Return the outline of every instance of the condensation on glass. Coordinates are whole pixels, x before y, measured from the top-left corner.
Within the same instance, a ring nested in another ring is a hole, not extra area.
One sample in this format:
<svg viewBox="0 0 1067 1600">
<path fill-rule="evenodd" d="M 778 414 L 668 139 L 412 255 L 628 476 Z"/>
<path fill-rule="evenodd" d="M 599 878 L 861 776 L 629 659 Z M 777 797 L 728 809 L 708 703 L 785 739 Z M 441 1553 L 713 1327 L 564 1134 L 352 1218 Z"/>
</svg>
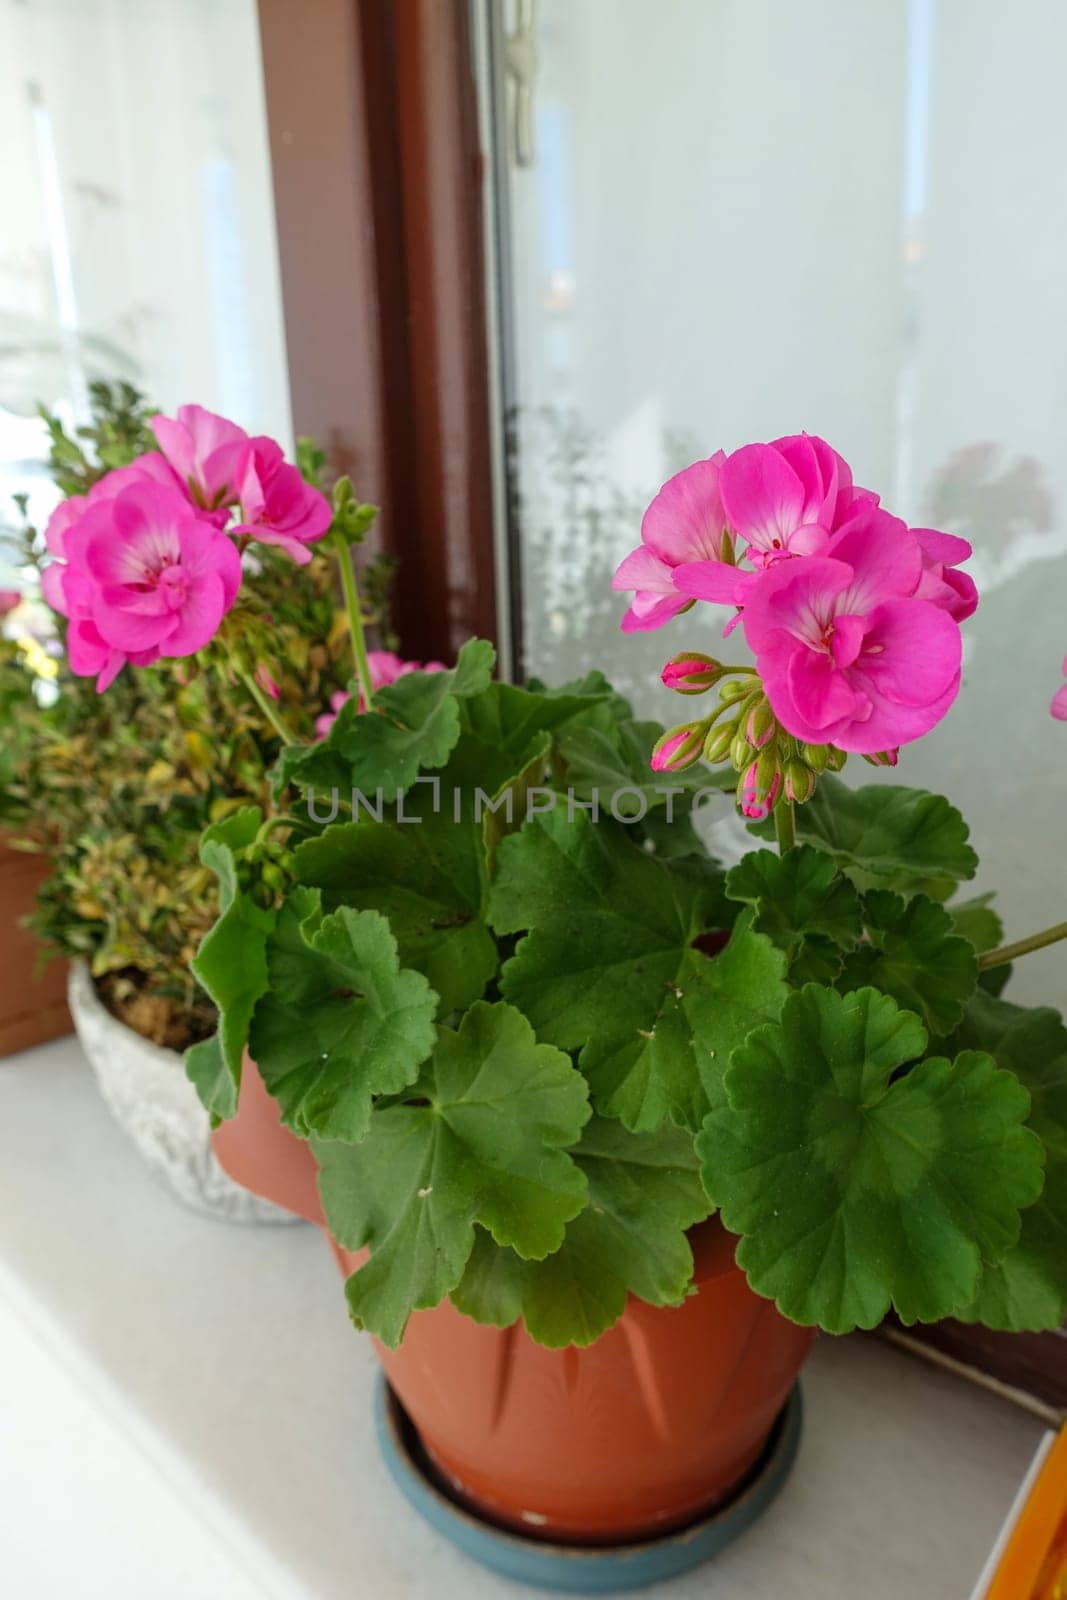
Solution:
<svg viewBox="0 0 1067 1600">
<path fill-rule="evenodd" d="M 979 887 L 995 886 L 1011 934 L 1063 917 L 1067 730 L 1047 715 L 1067 642 L 1067 106 L 1061 91 L 1067 12 L 1053 0 L 1006 7 L 994 0 L 818 0 L 798 8 L 771 0 L 535 0 L 532 162 L 514 161 L 514 91 L 502 66 L 496 95 L 498 144 L 506 151 L 506 317 L 513 331 L 507 428 L 517 526 L 524 670 L 558 679 L 601 665 L 647 714 L 672 722 L 681 704 L 657 684 L 661 663 L 684 644 L 717 651 L 717 613 L 701 607 L 654 634 L 622 638 L 610 574 L 638 537 L 641 511 L 666 476 L 701 455 L 803 429 L 827 436 L 901 516 L 969 537 L 983 606 L 966 626 L 965 684 L 956 708 L 930 739 L 908 751 L 893 778 L 942 789 L 964 809 L 984 865 Z M 1015 979 L 1019 998 L 1067 1001 L 1061 958 L 1033 958 Z M 502 0 L 501 35 L 524 21 Z M 848 771 L 859 782 L 879 776 L 855 758 Z"/>
<path fill-rule="evenodd" d="M 291 433 L 283 326 L 255 0 L 0 0 L 0 522 L 8 522 L 11 494 L 26 491 L 38 519 L 56 497 L 41 468 L 45 441 L 35 408 L 41 401 L 75 424 L 85 419 L 87 386 L 94 379 L 129 379 L 164 409 L 194 400 L 286 441 Z"/>
</svg>

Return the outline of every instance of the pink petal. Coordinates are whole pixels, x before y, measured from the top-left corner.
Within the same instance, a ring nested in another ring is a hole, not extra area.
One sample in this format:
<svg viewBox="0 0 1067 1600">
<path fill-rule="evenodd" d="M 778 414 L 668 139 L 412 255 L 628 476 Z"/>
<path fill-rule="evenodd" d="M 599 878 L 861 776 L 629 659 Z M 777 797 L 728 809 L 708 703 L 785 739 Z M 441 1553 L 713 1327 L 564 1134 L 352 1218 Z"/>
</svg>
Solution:
<svg viewBox="0 0 1067 1600">
<path fill-rule="evenodd" d="M 831 653 L 835 664 L 838 668 L 846 668 L 852 665 L 859 654 L 867 629 L 867 618 L 855 615 L 837 613 L 834 618 L 833 631 L 830 640 Z"/>
<path fill-rule="evenodd" d="M 832 623 L 839 596 L 847 590 L 853 579 L 853 569 L 844 562 L 820 555 L 784 561 L 763 572 L 748 592 L 744 614 L 745 636 L 753 650 L 760 652 L 768 634 L 783 630 L 813 646 L 822 644 L 824 635 Z"/>
<path fill-rule="evenodd" d="M 740 537 L 764 548 L 785 548 L 792 532 L 802 523 L 805 497 L 802 481 L 779 452 L 770 445 L 753 444 L 742 447 L 727 457 L 720 475 L 720 490 L 728 522 Z"/>
<path fill-rule="evenodd" d="M 207 572 L 192 582 L 186 590 L 185 599 L 178 616 L 178 626 L 166 637 L 163 647 L 163 654 L 169 657 L 185 656 L 194 653 L 208 643 L 216 632 L 225 609 L 225 594 L 222 580 L 216 572 Z"/>
<path fill-rule="evenodd" d="M 747 591 L 758 581 L 758 575 L 719 561 L 685 563 L 674 570 L 674 586 L 680 593 L 709 602 L 743 606 Z"/>
<path fill-rule="evenodd" d="M 922 574 L 922 553 L 917 540 L 909 531 L 903 521 L 876 507 L 868 506 L 861 509 L 831 541 L 827 554 L 853 568 L 853 579 L 840 601 L 849 612 L 867 613 L 883 601 L 913 595 Z"/>
<path fill-rule="evenodd" d="M 48 605 L 60 615 L 65 617 L 70 616 L 64 590 L 64 581 L 68 568 L 63 561 L 53 561 L 41 572 L 41 589 L 43 597 Z"/>
<path fill-rule="evenodd" d="M 967 540 L 931 528 L 916 528 L 912 531 L 923 552 L 931 561 L 940 563 L 946 566 L 956 566 L 970 558 L 973 553 L 973 548 Z"/>
<path fill-rule="evenodd" d="M 792 652 L 787 677 L 788 695 L 798 721 L 797 726 L 809 730 L 819 730 L 820 739 L 810 739 L 808 733 L 798 734 L 788 718 L 782 718 L 788 731 L 811 742 L 833 742 L 833 730 L 839 728 L 843 720 L 855 716 L 862 706 L 862 697 L 850 686 L 844 673 L 837 668 L 827 654 L 801 647 Z M 776 709 L 773 697 L 771 709 Z"/>
<path fill-rule="evenodd" d="M 960 628 L 946 612 L 924 600 L 894 600 L 875 609 L 870 618 L 862 655 L 853 671 L 853 682 L 860 671 L 872 699 L 881 698 L 897 706 L 922 707 L 940 697 L 950 683 L 959 678 L 962 650 Z M 885 748 L 906 741 L 900 737 L 882 741 L 876 748 Z"/>
<path fill-rule="evenodd" d="M 1054 695 L 1050 707 L 1052 716 L 1059 720 L 1067 721 L 1067 685 L 1063 685 Z M 1064 670 L 1067 671 L 1067 663 Z"/>
<path fill-rule="evenodd" d="M 707 460 L 699 461 L 675 475 L 664 484 L 645 512 L 641 528 L 641 542 L 671 566 L 687 561 L 719 559 L 726 519 L 720 491 L 720 470 L 725 458 L 721 451 Z"/>
<path fill-rule="evenodd" d="M 620 627 L 625 632 L 649 631 L 658 628 L 691 606 L 693 602 L 680 594 L 661 598 L 639 592 L 621 620 Z"/>
<path fill-rule="evenodd" d="M 854 721 L 839 731 L 832 740 L 839 748 L 859 754 L 876 754 L 922 737 L 933 729 L 947 713 L 958 695 L 960 680 L 958 674 L 940 695 L 923 706 L 907 707 L 885 701 L 872 700 L 866 719 Z"/>
<path fill-rule="evenodd" d="M 612 588 L 617 591 L 633 590 L 675 596 L 674 572 L 671 566 L 642 544 L 625 557 L 616 570 L 612 580 Z"/>
</svg>

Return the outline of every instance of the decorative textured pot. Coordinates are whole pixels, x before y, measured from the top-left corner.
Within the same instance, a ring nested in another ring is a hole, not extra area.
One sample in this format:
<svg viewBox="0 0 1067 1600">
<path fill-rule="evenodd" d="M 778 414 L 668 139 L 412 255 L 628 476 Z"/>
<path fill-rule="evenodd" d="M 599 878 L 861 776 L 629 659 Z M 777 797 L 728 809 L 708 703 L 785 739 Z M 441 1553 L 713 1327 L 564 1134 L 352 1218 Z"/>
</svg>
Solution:
<svg viewBox="0 0 1067 1600">
<path fill-rule="evenodd" d="M 95 1075 L 105 1103 L 154 1171 L 160 1174 L 182 1201 L 196 1209 L 235 1222 L 291 1222 L 293 1217 L 229 1179 L 212 1153 L 210 1121 L 185 1073 L 181 1055 L 143 1038 L 116 1018 L 100 1001 L 85 962 L 74 962 L 70 969 L 68 1000 L 77 1036 Z"/>
<path fill-rule="evenodd" d="M 72 1024 L 66 1002 L 66 963 L 52 958 L 39 974 L 36 968 L 43 949 L 33 932 L 21 925 L 23 918 L 34 910 L 37 889 L 49 874 L 50 865 L 44 856 L 12 850 L 0 834 L 0 1028 L 0 1058 L 69 1033 Z"/>
<path fill-rule="evenodd" d="M 771 1303 L 755 1295 L 734 1260 L 735 1241 L 714 1218 L 692 1232 L 697 1290 L 679 1308 L 654 1308 L 632 1297 L 619 1323 L 587 1349 L 548 1350 L 536 1344 L 519 1324 L 504 1330 L 476 1325 L 448 1304 L 412 1315 L 400 1350 L 378 1349 L 385 1372 L 429 1459 L 457 1498 L 493 1521 L 543 1539 L 605 1544 L 653 1537 L 697 1520 L 738 1491 L 757 1465 L 813 1342 L 814 1331 L 788 1322 Z M 362 1258 L 334 1247 L 343 1272 L 355 1270 Z"/>
</svg>

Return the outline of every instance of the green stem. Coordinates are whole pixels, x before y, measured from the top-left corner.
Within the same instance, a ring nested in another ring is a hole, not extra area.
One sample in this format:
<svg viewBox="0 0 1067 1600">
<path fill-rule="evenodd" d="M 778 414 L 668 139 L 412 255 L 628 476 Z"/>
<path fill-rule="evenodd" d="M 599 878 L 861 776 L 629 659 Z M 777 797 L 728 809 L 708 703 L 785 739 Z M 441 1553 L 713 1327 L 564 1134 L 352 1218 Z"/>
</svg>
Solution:
<svg viewBox="0 0 1067 1600">
<path fill-rule="evenodd" d="M 793 801 L 783 797 L 774 809 L 774 814 L 777 840 L 780 856 L 796 845 L 795 813 Z"/>
<path fill-rule="evenodd" d="M 240 676 L 255 703 L 283 743 L 288 746 L 296 745 L 299 741 L 276 710 L 269 697 L 250 673 L 240 672 Z"/>
<path fill-rule="evenodd" d="M 364 709 L 370 711 L 372 704 L 372 687 L 355 572 L 350 546 L 342 535 L 337 535 L 334 544 L 340 570 L 352 644 L 356 674 L 362 694 Z"/>
<path fill-rule="evenodd" d="M 1067 938 L 1067 922 L 1061 922 L 1009 945 L 981 954 L 978 959 L 979 970 L 987 970 L 1008 963 L 1028 953 L 1044 948 Z"/>
</svg>

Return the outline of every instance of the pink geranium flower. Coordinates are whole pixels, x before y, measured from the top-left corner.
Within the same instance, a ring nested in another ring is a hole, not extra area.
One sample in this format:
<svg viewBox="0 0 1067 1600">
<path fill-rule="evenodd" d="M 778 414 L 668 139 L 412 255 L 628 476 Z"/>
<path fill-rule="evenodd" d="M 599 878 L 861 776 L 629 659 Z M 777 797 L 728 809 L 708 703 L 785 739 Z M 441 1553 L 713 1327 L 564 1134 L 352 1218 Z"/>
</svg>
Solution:
<svg viewBox="0 0 1067 1600">
<path fill-rule="evenodd" d="M 435 661 L 423 663 L 415 661 L 405 661 L 391 651 L 369 651 L 367 655 L 372 693 L 415 671 L 434 672 L 447 670 L 442 662 Z M 340 710 L 351 698 L 347 691 L 335 691 L 330 699 L 331 711 L 322 714 L 316 719 L 315 726 L 318 737 L 323 738 L 328 735 Z M 357 711 L 362 714 L 366 708 L 361 689 L 358 695 Z"/>
<path fill-rule="evenodd" d="M 154 416 L 151 425 L 160 449 L 197 506 L 210 512 L 237 502 L 243 472 L 251 450 L 249 436 L 240 426 L 198 405 L 180 405 L 176 418 Z"/>
<path fill-rule="evenodd" d="M 721 450 L 707 460 L 693 464 L 667 481 L 646 510 L 641 527 L 641 545 L 625 558 L 614 575 L 612 587 L 618 591 L 634 591 L 634 597 L 621 623 L 624 632 L 655 629 L 691 604 L 691 598 L 679 592 L 674 583 L 675 570 L 684 563 L 721 561 L 726 537 L 726 519 L 719 488 L 720 469 L 726 458 Z"/>
<path fill-rule="evenodd" d="M 326 497 L 306 483 L 298 469 L 285 462 L 280 446 L 266 436 L 253 439 L 242 469 L 239 488 L 240 519 L 234 531 L 251 536 L 260 542 L 280 547 L 298 564 L 305 565 L 311 560 L 311 552 L 306 546 L 325 535 L 332 521 L 332 509 Z"/>
<path fill-rule="evenodd" d="M 141 666 L 160 658 L 192 655 L 210 641 L 235 598 L 241 581 L 240 557 L 231 540 L 208 519 L 199 515 L 179 491 L 143 481 L 128 486 L 113 500 L 103 500 L 85 510 L 64 541 L 69 559 L 63 587 L 71 621 L 67 644 L 72 668 L 78 674 L 98 674 L 97 690 L 105 690 L 127 660 Z"/>
<path fill-rule="evenodd" d="M 1056 691 L 1053 697 L 1050 708 L 1052 716 L 1059 720 L 1067 721 L 1067 682 Z M 1067 656 L 1063 662 L 1062 671 L 1067 678 Z"/>
<path fill-rule="evenodd" d="M 750 591 L 744 613 L 744 629 L 774 714 L 790 734 L 804 741 L 861 753 L 879 753 L 924 735 L 944 716 L 959 690 L 961 643 L 958 624 L 947 610 L 929 600 L 914 598 L 924 566 L 920 544 L 896 518 L 869 506 L 832 540 L 827 555 L 776 564 Z"/>
<path fill-rule="evenodd" d="M 91 487 L 86 496 L 74 495 L 60 503 L 51 515 L 44 534 L 46 548 L 55 559 L 44 569 L 41 582 L 42 592 L 47 603 L 62 616 L 71 617 L 70 603 L 65 593 L 69 537 L 89 509 L 111 501 L 133 484 L 155 483 L 178 493 L 182 493 L 180 481 L 160 453 L 147 452 L 125 467 L 113 469 Z"/>
</svg>

